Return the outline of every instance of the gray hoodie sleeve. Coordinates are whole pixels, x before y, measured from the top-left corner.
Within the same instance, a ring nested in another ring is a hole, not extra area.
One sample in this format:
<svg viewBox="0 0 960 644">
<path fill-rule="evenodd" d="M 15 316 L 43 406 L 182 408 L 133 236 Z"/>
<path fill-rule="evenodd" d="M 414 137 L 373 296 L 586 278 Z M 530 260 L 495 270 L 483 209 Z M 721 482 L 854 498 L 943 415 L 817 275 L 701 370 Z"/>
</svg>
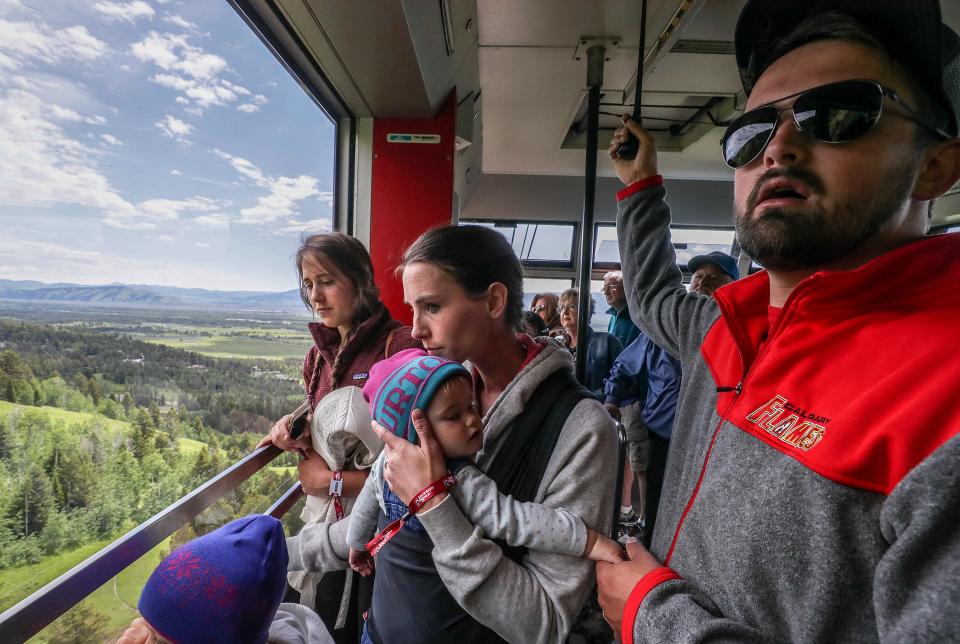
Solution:
<svg viewBox="0 0 960 644">
<path fill-rule="evenodd" d="M 467 519 L 484 530 L 489 538 L 503 539 L 511 546 L 569 555 L 577 557 L 581 556 L 586 545 L 587 534 L 586 527 L 580 518 L 563 508 L 552 508 L 539 503 L 515 501 L 511 496 L 500 493 L 494 481 L 471 464 L 463 468 L 457 473 L 458 485 L 452 488 L 453 495 Z"/>
<path fill-rule="evenodd" d="M 624 284 L 631 318 L 652 341 L 682 361 L 699 351 L 701 341 L 720 313 L 714 298 L 687 292 L 682 283 L 682 275 L 676 264 L 676 258 L 670 235 L 670 211 L 664 199 L 666 192 L 657 176 L 628 187 L 620 193 L 622 197 L 618 203 L 617 230 Z"/>
<path fill-rule="evenodd" d="M 333 523 L 321 522 L 306 525 L 298 535 L 286 539 L 288 554 L 288 571 L 326 572 L 348 568 L 349 547 L 346 542 L 346 536 L 352 516 L 348 516 L 342 520 Z"/>
<path fill-rule="evenodd" d="M 351 512 L 350 519 L 350 525 L 346 538 L 347 544 L 354 549 L 363 550 L 366 544 L 376 533 L 376 528 L 380 510 L 378 490 L 382 489 L 384 452 L 382 453 L 372 465 L 370 474 L 367 478 Z"/>
<path fill-rule="evenodd" d="M 474 526 L 450 496 L 419 518 L 434 544 L 433 556 L 438 572 L 450 592 L 469 614 L 510 642 L 563 643 L 593 583 L 593 564 L 587 559 L 531 550 L 520 565 L 507 558 L 495 543 L 486 538 L 482 528 Z M 612 519 L 617 453 L 617 442 L 614 422 L 597 400 L 585 399 L 577 405 L 565 424 L 538 491 L 537 500 L 552 508 L 563 507 L 583 519 L 586 525 L 600 532 L 605 532 Z"/>
</svg>

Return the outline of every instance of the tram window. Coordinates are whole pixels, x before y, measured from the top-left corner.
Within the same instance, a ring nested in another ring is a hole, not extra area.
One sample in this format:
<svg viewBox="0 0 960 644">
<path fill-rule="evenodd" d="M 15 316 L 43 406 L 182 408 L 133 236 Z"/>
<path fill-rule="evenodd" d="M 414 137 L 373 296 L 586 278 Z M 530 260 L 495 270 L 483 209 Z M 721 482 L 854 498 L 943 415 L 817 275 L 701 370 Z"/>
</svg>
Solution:
<svg viewBox="0 0 960 644">
<path fill-rule="evenodd" d="M 509 221 L 499 221 L 461 220 L 460 225 L 478 225 L 492 228 L 503 234 L 510 243 L 517 255 L 525 265 L 538 266 L 572 267 L 572 263 L 575 228 L 574 224 Z"/>
<path fill-rule="evenodd" d="M 571 287 L 573 283 L 573 279 L 545 278 L 537 278 L 525 277 L 523 281 L 523 305 L 525 310 L 530 310 L 535 295 L 542 293 L 552 293 L 559 296 L 563 291 Z"/>
<path fill-rule="evenodd" d="M 291 260 L 303 231 L 329 230 L 333 224 L 336 126 L 227 2 L 63 2 L 0 1 L 0 280 L 32 280 L 38 293 L 56 282 L 68 295 L 54 308 L 31 297 L 3 305 L 2 316 L 25 317 L 23 342 L 0 344 L 20 364 L 29 365 L 27 412 L 0 409 L 0 422 L 29 438 L 9 444 L 0 469 L 0 505 L 6 513 L 21 497 L 24 517 L 17 532 L 3 519 L 0 583 L 6 608 L 249 453 L 257 435 L 303 398 L 299 366 L 310 341 L 302 305 L 287 293 L 297 286 Z M 297 479 L 286 456 L 242 482 L 242 487 L 122 572 L 109 592 L 98 591 L 69 617 L 39 635 L 41 641 L 102 641 L 136 614 L 129 610 L 162 550 L 235 516 L 260 513 Z M 8 471 L 13 462 L 23 469 L 22 483 Z M 299 513 L 292 510 L 286 520 L 289 531 Z"/>
<path fill-rule="evenodd" d="M 730 255 L 735 233 L 733 229 L 698 228 L 671 226 L 671 235 L 677 258 L 678 265 L 685 266 L 690 259 L 697 255 L 719 250 Z M 594 252 L 594 268 L 599 269 L 619 267 L 620 262 L 619 250 L 615 226 L 607 224 L 597 225 Z"/>
</svg>

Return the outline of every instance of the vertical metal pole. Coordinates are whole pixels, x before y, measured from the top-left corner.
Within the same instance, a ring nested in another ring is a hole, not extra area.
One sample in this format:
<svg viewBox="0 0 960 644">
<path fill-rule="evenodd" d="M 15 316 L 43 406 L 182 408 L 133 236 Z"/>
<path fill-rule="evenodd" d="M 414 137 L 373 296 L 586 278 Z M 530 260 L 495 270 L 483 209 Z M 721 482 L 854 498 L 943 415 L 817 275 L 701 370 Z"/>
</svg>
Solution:
<svg viewBox="0 0 960 644">
<path fill-rule="evenodd" d="M 580 229 L 580 239 L 579 268 L 577 284 L 579 291 L 577 337 L 576 377 L 583 384 L 586 380 L 587 357 L 588 349 L 585 340 L 585 332 L 589 325 L 591 303 L 590 282 L 593 261 L 594 239 L 594 217 L 597 159 L 600 93 L 603 82 L 605 47 L 598 45 L 588 48 L 587 84 L 589 89 L 587 115 L 587 135 L 585 161 L 585 193 Z"/>
</svg>

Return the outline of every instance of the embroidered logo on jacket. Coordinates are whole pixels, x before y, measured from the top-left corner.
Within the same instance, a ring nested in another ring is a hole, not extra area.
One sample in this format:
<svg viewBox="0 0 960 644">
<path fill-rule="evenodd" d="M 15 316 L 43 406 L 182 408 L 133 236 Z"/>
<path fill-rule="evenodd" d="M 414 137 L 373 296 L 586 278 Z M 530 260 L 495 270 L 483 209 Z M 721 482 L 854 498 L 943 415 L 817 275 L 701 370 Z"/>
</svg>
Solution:
<svg viewBox="0 0 960 644">
<path fill-rule="evenodd" d="M 778 395 L 746 416 L 746 419 L 773 436 L 788 444 L 799 448 L 804 451 L 808 451 L 817 445 L 821 440 L 825 432 L 825 424 L 829 423 L 830 419 L 812 414 L 788 402 L 786 398 Z"/>
</svg>

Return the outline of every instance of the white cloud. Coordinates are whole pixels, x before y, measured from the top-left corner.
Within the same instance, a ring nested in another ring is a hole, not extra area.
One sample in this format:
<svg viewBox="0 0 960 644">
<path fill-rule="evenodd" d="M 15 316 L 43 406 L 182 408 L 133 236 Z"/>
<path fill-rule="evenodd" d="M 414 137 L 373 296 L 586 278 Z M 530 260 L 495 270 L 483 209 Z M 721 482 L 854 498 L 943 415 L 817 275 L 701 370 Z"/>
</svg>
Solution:
<svg viewBox="0 0 960 644">
<path fill-rule="evenodd" d="M 157 236 L 158 241 L 168 242 L 172 242 L 176 240 L 175 239 L 172 235 L 162 234 Z"/>
<path fill-rule="evenodd" d="M 212 153 L 228 162 L 236 171 L 258 186 L 268 190 L 268 194 L 258 198 L 256 206 L 240 210 L 239 224 L 259 224 L 272 222 L 278 219 L 296 214 L 295 209 L 300 202 L 313 197 L 329 204 L 332 204 L 332 193 L 318 190 L 318 179 L 309 175 L 271 177 L 264 174 L 260 168 L 244 158 L 235 156 L 218 149 L 212 149 Z"/>
<path fill-rule="evenodd" d="M 119 146 L 123 145 L 121 141 L 112 135 L 110 134 L 101 134 L 100 138 L 108 144 L 112 146 Z"/>
<path fill-rule="evenodd" d="M 103 1 L 95 3 L 94 7 L 109 18 L 116 20 L 120 20 L 131 23 L 135 22 L 138 18 L 152 18 L 155 14 L 154 9 L 147 3 L 142 0 L 131 0 L 126 2 Z"/>
<path fill-rule="evenodd" d="M 11 70 L 38 63 L 53 64 L 73 60 L 85 62 L 98 59 L 110 51 L 108 45 L 90 34 L 84 26 L 75 26 L 59 29 L 52 29 L 43 23 L 0 20 L 0 68 Z"/>
<path fill-rule="evenodd" d="M 120 196 L 96 167 L 96 162 L 102 152 L 67 136 L 59 125 L 52 118 L 48 103 L 30 92 L 18 89 L 9 89 L 0 95 L 0 205 L 35 207 L 50 207 L 61 204 L 95 208 L 120 216 L 129 215 L 135 212 L 134 206 Z"/>
<path fill-rule="evenodd" d="M 261 187 L 267 187 L 270 182 L 259 168 L 249 161 L 243 158 L 235 156 L 218 149 L 214 149 L 210 151 L 215 155 L 227 161 L 235 170 Z"/>
<path fill-rule="evenodd" d="M 210 248 L 211 244 L 204 242 L 195 242 L 195 246 L 202 249 Z"/>
<path fill-rule="evenodd" d="M 182 176 L 183 174 L 180 170 L 176 169 L 174 169 L 170 171 L 170 175 L 175 176 Z"/>
<path fill-rule="evenodd" d="M 194 128 L 192 125 L 167 114 L 164 118 L 154 124 L 166 137 L 173 139 L 181 143 L 187 144 L 191 143 L 187 137 L 193 132 Z"/>
<path fill-rule="evenodd" d="M 116 215 L 107 217 L 103 220 L 106 225 L 117 228 L 136 230 L 156 229 L 158 224 L 178 219 L 181 213 L 208 212 L 217 210 L 229 204 L 227 201 L 210 199 L 205 197 L 196 196 L 182 200 L 175 200 L 159 198 L 142 201 L 136 204 L 133 212 L 122 216 Z"/>
<path fill-rule="evenodd" d="M 332 230 L 332 217 L 321 218 L 305 221 L 299 221 L 295 219 L 288 220 L 286 226 L 270 226 L 270 232 L 278 236 L 299 235 L 307 231 L 315 231 L 319 232 Z"/>
<path fill-rule="evenodd" d="M 228 227 L 231 218 L 227 215 L 222 213 L 212 213 L 207 215 L 202 215 L 193 219 L 194 222 L 203 226 L 212 227 Z"/>
<path fill-rule="evenodd" d="M 182 28 L 191 30 L 196 29 L 196 25 L 193 23 L 176 14 L 166 14 L 163 19 L 166 22 Z"/>
<path fill-rule="evenodd" d="M 200 47 L 190 44 L 187 35 L 151 31 L 146 37 L 130 46 L 132 54 L 142 61 L 156 65 L 161 71 L 149 77 L 151 82 L 179 93 L 177 103 L 184 105 L 191 105 L 194 110 L 206 109 L 212 106 L 222 106 L 238 101 L 240 97 L 250 95 L 251 91 L 220 76 L 228 70 L 227 62 L 218 55 L 207 53 Z"/>
<path fill-rule="evenodd" d="M 247 103 L 239 105 L 236 109 L 240 112 L 247 113 L 254 113 L 260 111 L 260 107 L 252 103 Z"/>
</svg>

